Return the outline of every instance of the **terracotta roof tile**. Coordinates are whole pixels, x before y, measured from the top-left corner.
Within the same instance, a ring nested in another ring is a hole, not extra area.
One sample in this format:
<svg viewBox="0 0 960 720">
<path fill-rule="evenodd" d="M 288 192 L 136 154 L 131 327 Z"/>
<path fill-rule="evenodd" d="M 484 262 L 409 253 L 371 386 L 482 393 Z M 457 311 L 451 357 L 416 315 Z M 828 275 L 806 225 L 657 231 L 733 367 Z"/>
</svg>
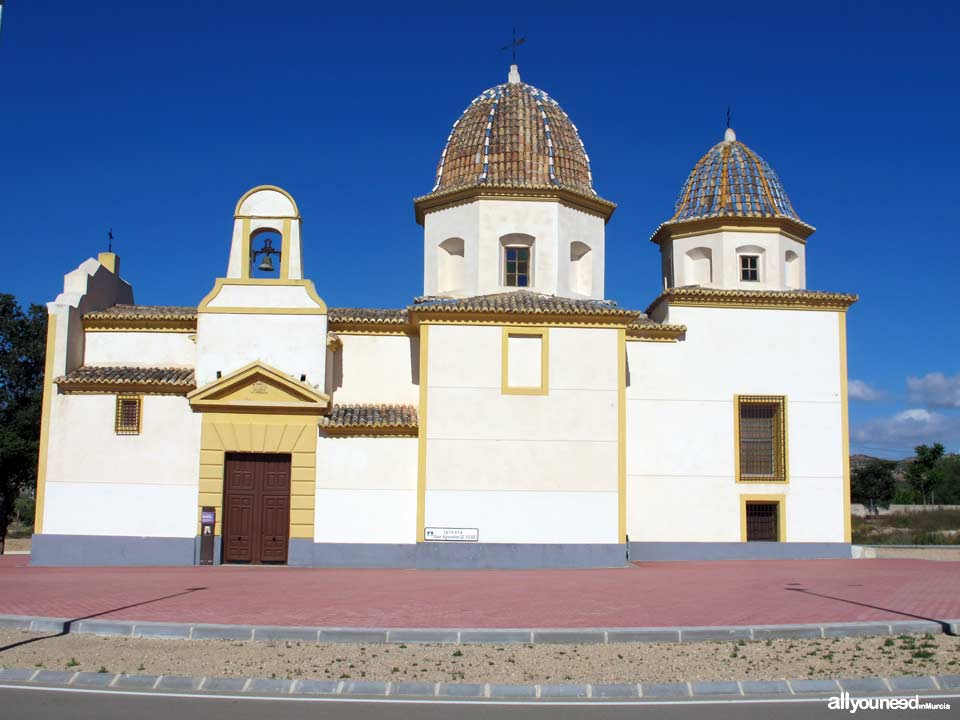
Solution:
<svg viewBox="0 0 960 720">
<path fill-rule="evenodd" d="M 171 367 L 100 366 L 81 366 L 54 380 L 62 388 L 81 386 L 154 386 L 170 389 L 192 389 L 196 386 L 193 368 Z"/>
<path fill-rule="evenodd" d="M 411 313 L 424 312 L 482 312 L 536 314 L 584 315 L 599 315 L 624 318 L 639 317 L 641 313 L 618 306 L 616 302 L 609 300 L 575 299 L 538 293 L 526 290 L 508 292 L 476 296 L 464 298 L 424 297 L 417 298 L 410 308 Z"/>
<path fill-rule="evenodd" d="M 516 185 L 561 187 L 595 196 L 588 157 L 576 127 L 556 101 L 540 89 L 524 82 L 500 84 L 485 91 L 475 98 L 454 125 L 443 150 L 438 165 L 433 192 L 486 184 L 512 184 Z"/>
<path fill-rule="evenodd" d="M 402 325 L 408 323 L 407 309 L 354 308 L 332 307 L 328 309 L 328 321 L 332 323 L 342 323 L 351 322 L 355 323 L 386 324 Z"/>
<path fill-rule="evenodd" d="M 700 286 L 683 286 L 666 290 L 652 302 L 645 312 L 649 315 L 663 301 L 677 304 L 686 302 L 707 305 L 719 305 L 773 308 L 782 307 L 808 307 L 828 310 L 845 309 L 859 300 L 858 295 L 801 289 L 779 290 L 761 290 L 723 289 Z"/>
<path fill-rule="evenodd" d="M 321 418 L 320 427 L 334 429 L 341 428 L 385 428 L 412 429 L 418 426 L 417 408 L 413 405 L 395 404 L 334 404 L 329 414 Z"/>
<path fill-rule="evenodd" d="M 102 310 L 85 313 L 83 319 L 98 320 L 140 320 L 144 319 L 163 320 L 188 320 L 195 319 L 197 315 L 197 308 L 188 306 L 166 306 L 132 305 L 118 304 Z"/>
</svg>

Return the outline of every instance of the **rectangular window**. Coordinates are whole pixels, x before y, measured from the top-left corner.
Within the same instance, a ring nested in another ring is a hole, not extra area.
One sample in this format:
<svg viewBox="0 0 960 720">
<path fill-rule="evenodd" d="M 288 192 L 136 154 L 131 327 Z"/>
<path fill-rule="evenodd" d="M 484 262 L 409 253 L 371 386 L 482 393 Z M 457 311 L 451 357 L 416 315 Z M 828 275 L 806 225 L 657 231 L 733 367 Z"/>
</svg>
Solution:
<svg viewBox="0 0 960 720">
<path fill-rule="evenodd" d="M 736 481 L 741 482 L 787 482 L 786 411 L 786 398 L 782 396 L 737 396 L 735 400 L 736 416 Z"/>
<path fill-rule="evenodd" d="M 503 328 L 502 344 L 502 394 L 544 395 L 548 393 L 548 359 L 549 351 L 547 328 Z"/>
<path fill-rule="evenodd" d="M 759 281 L 759 256 L 753 255 L 740 255 L 740 269 L 741 281 Z"/>
<path fill-rule="evenodd" d="M 745 501 L 743 510 L 745 517 L 746 534 L 745 541 L 750 542 L 776 542 L 781 540 L 780 524 L 780 509 L 781 505 L 779 501 Z"/>
<path fill-rule="evenodd" d="M 510 287 L 528 287 L 530 283 L 530 247 L 504 247 L 504 285 Z"/>
<path fill-rule="evenodd" d="M 141 430 L 142 400 L 141 396 L 117 396 L 116 402 L 115 421 L 115 432 L 119 435 L 133 435 L 140 434 Z"/>
</svg>

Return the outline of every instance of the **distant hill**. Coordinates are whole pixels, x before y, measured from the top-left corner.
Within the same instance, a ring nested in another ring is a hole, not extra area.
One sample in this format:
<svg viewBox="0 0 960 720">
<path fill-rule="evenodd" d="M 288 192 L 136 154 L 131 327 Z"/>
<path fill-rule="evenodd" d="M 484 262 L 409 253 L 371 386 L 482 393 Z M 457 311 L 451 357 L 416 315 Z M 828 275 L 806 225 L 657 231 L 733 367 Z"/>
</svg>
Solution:
<svg viewBox="0 0 960 720">
<path fill-rule="evenodd" d="M 893 461 L 897 464 L 894 473 L 895 479 L 899 482 L 904 482 L 906 479 L 906 472 L 910 465 L 915 461 L 915 456 Z M 863 454 L 855 454 L 850 456 L 850 461 L 851 471 L 858 469 L 875 460 L 882 459 Z"/>
</svg>

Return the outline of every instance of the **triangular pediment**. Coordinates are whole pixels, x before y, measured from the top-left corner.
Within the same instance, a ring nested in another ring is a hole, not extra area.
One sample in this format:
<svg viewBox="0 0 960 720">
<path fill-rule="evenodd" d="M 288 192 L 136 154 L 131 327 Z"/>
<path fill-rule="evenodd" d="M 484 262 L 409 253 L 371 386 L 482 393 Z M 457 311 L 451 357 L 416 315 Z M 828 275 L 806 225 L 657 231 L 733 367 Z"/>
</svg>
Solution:
<svg viewBox="0 0 960 720">
<path fill-rule="evenodd" d="M 259 362 L 254 362 L 203 387 L 197 389 L 187 395 L 193 409 L 219 411 L 247 411 L 270 410 L 286 412 L 309 412 L 319 414 L 326 412 L 329 404 L 329 396 L 304 382 L 299 381 L 276 369 Z"/>
</svg>

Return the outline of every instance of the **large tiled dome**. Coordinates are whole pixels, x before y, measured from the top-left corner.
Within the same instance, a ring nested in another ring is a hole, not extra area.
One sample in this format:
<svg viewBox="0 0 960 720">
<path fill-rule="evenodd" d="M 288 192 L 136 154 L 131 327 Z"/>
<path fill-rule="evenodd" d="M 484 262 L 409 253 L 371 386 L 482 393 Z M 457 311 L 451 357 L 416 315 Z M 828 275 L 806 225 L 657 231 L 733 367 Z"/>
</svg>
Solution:
<svg viewBox="0 0 960 720">
<path fill-rule="evenodd" d="M 669 222 L 680 222 L 705 218 L 733 217 L 788 218 L 799 221 L 800 219 L 791 204 L 779 178 L 767 162 L 747 146 L 737 140 L 734 132 L 728 128 L 723 141 L 712 147 L 698 162 L 687 179 L 676 202 L 675 213 Z"/>
<path fill-rule="evenodd" d="M 558 187 L 594 196 L 589 160 L 577 129 L 555 100 L 537 88 L 522 82 L 514 65 L 507 82 L 488 89 L 475 98 L 454 125 L 440 159 L 432 192 L 436 193 L 474 186 Z"/>
</svg>

